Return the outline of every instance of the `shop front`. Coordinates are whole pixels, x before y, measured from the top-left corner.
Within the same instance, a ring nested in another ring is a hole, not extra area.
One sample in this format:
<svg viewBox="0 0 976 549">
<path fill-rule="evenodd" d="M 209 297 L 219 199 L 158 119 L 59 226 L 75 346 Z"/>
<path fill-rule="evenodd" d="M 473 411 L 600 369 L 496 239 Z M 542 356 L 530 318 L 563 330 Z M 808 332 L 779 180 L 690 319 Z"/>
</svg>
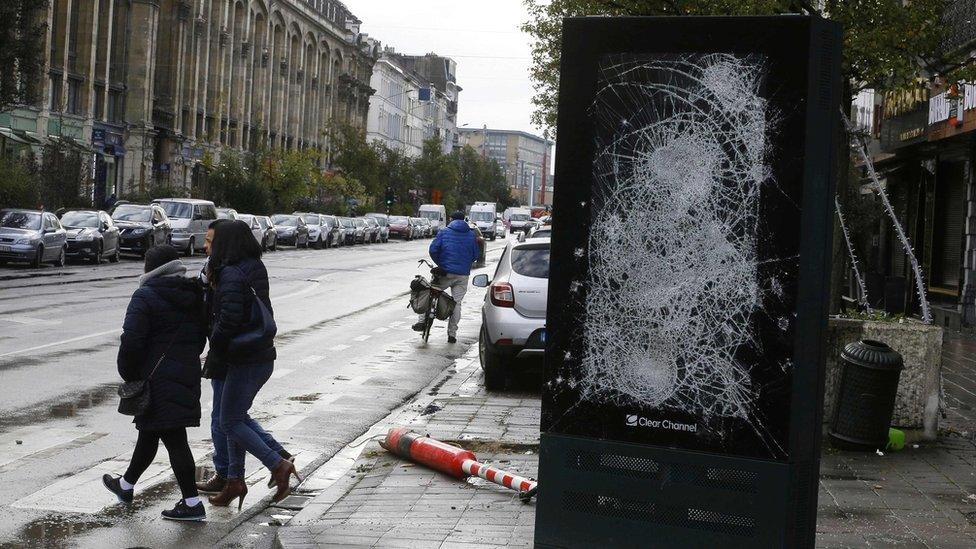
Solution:
<svg viewBox="0 0 976 549">
<path fill-rule="evenodd" d="M 934 89 L 923 98 L 921 91 L 906 99 L 904 92 L 886 95 L 882 121 L 881 144 L 882 153 L 876 160 L 878 170 L 897 217 L 904 230 L 921 265 L 926 290 L 935 323 L 956 329 L 976 322 L 973 250 L 976 246 L 970 228 L 974 223 L 972 203 L 972 178 L 976 116 L 976 86 L 960 84 Z M 880 218 L 873 242 L 871 257 L 876 258 L 868 267 L 866 276 L 869 298 L 873 305 L 893 313 L 919 314 L 919 306 L 910 260 L 888 218 Z"/>
<path fill-rule="evenodd" d="M 125 153 L 123 145 L 123 128 L 104 124 L 96 123 L 92 131 L 91 141 L 93 152 L 93 206 L 99 208 L 109 208 L 119 196 L 121 191 L 119 174 L 121 173 Z"/>
</svg>

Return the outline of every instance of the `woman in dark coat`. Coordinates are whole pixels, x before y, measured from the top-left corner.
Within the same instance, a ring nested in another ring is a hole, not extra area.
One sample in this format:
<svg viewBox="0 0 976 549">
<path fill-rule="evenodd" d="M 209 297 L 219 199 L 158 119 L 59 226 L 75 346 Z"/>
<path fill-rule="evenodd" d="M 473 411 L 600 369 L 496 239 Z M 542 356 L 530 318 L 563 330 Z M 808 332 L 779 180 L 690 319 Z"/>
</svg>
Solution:
<svg viewBox="0 0 976 549">
<path fill-rule="evenodd" d="M 179 258 L 179 254 L 172 246 L 162 245 L 148 250 L 145 257 L 145 273 L 140 279 L 140 285 L 131 298 L 125 317 L 118 358 L 118 371 L 124 381 L 148 380 L 150 402 L 147 411 L 134 419 L 139 435 L 128 469 L 120 478 L 105 474 L 103 484 L 126 504 L 132 502 L 134 486 L 155 457 L 160 440 L 164 444 L 183 497 L 172 510 L 162 511 L 163 518 L 174 520 L 203 520 L 206 513 L 195 486 L 195 463 L 187 441 L 186 427 L 199 426 L 201 416 L 200 397 L 200 357 L 206 341 L 206 322 L 199 285 L 186 277 L 186 267 Z"/>
<path fill-rule="evenodd" d="M 225 506 L 237 498 L 239 509 L 247 492 L 247 487 L 243 480 L 245 452 L 252 454 L 271 470 L 273 484 L 278 486 L 273 501 L 279 501 L 290 493 L 289 478 L 293 475 L 298 477 L 294 464 L 279 453 L 281 445 L 260 431 L 260 426 L 247 414 L 257 394 L 272 375 L 276 353 L 273 333 L 265 334 L 260 326 L 254 324 L 252 315 L 260 300 L 269 314 L 273 314 L 269 293 L 269 282 L 266 267 L 260 259 L 262 251 L 245 222 L 235 221 L 216 225 L 209 259 L 207 277 L 212 287 L 210 350 L 207 363 L 208 374 L 216 379 L 223 378 L 219 415 L 221 430 L 227 435 L 228 457 L 229 461 L 226 482 L 222 491 L 209 499 L 212 505 Z M 262 335 L 245 345 L 234 339 L 238 336 L 256 333 Z"/>
</svg>

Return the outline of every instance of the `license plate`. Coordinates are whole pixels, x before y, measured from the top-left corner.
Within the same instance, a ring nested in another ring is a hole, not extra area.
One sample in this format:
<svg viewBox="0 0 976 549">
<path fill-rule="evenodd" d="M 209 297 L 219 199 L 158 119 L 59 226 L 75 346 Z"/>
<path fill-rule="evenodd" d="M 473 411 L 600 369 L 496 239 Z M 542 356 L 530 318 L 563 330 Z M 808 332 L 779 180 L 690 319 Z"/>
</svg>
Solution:
<svg viewBox="0 0 976 549">
<path fill-rule="evenodd" d="M 10 252 L 11 250 L 11 246 L 7 245 L 0 245 L 0 252 Z"/>
</svg>

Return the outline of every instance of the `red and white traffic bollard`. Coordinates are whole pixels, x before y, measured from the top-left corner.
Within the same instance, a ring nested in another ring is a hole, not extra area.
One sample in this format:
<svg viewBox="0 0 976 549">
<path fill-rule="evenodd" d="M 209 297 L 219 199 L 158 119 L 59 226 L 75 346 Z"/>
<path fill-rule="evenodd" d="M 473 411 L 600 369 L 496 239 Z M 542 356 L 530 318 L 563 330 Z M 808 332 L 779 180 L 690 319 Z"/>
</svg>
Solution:
<svg viewBox="0 0 976 549">
<path fill-rule="evenodd" d="M 444 473 L 461 479 L 471 476 L 477 476 L 494 483 L 524 493 L 536 488 L 537 482 L 478 462 L 476 456 L 471 452 L 413 432 L 403 427 L 390 429 L 386 438 L 381 444 L 384 448 L 398 456 L 421 464 Z"/>
</svg>

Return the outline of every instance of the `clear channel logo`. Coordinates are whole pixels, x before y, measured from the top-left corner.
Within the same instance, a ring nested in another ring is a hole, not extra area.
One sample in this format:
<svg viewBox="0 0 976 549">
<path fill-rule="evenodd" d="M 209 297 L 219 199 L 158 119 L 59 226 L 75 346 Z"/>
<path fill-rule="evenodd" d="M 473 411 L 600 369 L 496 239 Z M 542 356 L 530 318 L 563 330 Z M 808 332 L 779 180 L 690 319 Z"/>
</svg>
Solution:
<svg viewBox="0 0 976 549">
<path fill-rule="evenodd" d="M 680 431 L 692 433 L 697 432 L 698 428 L 697 424 L 689 424 L 677 422 L 667 419 L 660 420 L 646 418 L 637 414 L 626 414 L 626 427 L 660 429 L 674 431 Z"/>
</svg>

